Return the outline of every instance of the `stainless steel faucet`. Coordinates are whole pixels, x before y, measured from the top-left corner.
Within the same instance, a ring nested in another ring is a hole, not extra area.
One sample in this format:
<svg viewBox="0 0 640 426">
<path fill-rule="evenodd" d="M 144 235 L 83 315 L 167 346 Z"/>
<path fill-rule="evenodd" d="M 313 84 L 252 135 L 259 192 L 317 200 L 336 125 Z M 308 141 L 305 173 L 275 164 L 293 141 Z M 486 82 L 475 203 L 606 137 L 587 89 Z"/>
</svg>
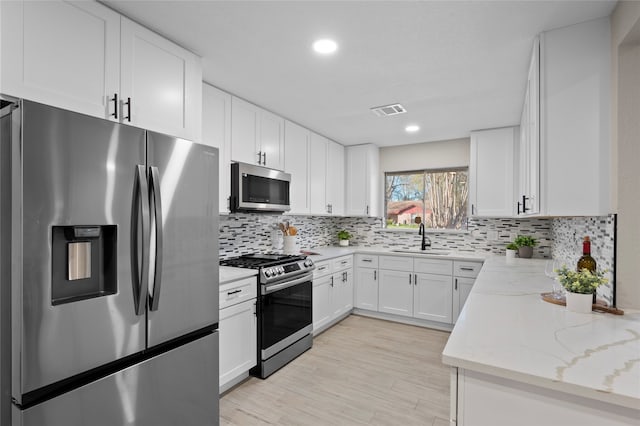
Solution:
<svg viewBox="0 0 640 426">
<path fill-rule="evenodd" d="M 424 224 L 425 223 L 420 223 L 419 226 L 419 235 L 422 235 L 421 248 L 421 250 L 425 251 L 427 247 L 431 247 L 431 241 L 426 235 Z"/>
</svg>

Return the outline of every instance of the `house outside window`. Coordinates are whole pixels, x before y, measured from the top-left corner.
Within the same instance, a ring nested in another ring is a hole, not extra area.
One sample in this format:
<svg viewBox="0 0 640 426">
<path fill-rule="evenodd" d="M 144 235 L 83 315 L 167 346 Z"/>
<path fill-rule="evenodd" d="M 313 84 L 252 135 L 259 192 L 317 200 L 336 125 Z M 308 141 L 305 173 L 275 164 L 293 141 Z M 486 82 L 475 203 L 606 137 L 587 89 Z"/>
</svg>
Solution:
<svg viewBox="0 0 640 426">
<path fill-rule="evenodd" d="M 468 169 L 464 168 L 429 170 L 385 173 L 385 207 L 386 227 L 390 229 L 417 228 L 415 221 L 416 217 L 420 217 L 425 224 L 425 228 L 438 229 L 462 229 L 466 227 L 467 219 L 468 179 Z"/>
</svg>

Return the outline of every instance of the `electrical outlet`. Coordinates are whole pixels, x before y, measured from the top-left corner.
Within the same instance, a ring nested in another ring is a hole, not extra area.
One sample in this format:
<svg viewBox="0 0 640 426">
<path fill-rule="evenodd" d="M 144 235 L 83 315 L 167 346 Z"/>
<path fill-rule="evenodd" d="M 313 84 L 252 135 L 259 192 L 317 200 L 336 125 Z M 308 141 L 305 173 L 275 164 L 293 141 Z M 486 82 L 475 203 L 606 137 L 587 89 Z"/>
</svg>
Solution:
<svg viewBox="0 0 640 426">
<path fill-rule="evenodd" d="M 497 241 L 498 239 L 498 232 L 494 230 L 491 230 L 487 232 L 487 239 L 490 241 Z"/>
</svg>

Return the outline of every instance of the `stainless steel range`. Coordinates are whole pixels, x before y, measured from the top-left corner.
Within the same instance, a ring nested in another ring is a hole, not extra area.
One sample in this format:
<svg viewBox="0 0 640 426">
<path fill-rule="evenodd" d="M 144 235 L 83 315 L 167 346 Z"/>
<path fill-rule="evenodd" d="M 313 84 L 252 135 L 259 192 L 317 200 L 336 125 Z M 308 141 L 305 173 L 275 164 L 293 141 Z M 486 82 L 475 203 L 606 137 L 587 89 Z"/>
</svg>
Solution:
<svg viewBox="0 0 640 426">
<path fill-rule="evenodd" d="M 250 254 L 221 261 L 220 265 L 254 269 L 258 269 L 259 294 L 257 306 L 258 326 L 257 346 L 258 350 L 258 364 L 250 373 L 261 378 L 267 377 L 307 350 L 312 347 L 312 278 L 315 267 L 312 260 L 300 255 L 264 254 Z"/>
</svg>

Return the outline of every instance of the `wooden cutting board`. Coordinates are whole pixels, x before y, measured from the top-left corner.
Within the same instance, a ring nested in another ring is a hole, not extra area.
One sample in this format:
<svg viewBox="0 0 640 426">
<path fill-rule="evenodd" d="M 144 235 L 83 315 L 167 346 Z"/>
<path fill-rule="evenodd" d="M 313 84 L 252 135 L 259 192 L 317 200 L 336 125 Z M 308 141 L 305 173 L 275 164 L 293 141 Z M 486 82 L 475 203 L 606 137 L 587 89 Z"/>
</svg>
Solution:
<svg viewBox="0 0 640 426">
<path fill-rule="evenodd" d="M 609 313 L 616 315 L 624 315 L 624 311 L 613 307 L 609 307 L 602 304 L 597 303 L 592 305 L 592 310 L 595 311 Z M 566 306 L 566 301 L 564 297 L 560 299 L 554 298 L 553 293 L 550 292 L 546 293 L 540 293 L 543 300 L 550 303 L 559 305 Z"/>
</svg>

